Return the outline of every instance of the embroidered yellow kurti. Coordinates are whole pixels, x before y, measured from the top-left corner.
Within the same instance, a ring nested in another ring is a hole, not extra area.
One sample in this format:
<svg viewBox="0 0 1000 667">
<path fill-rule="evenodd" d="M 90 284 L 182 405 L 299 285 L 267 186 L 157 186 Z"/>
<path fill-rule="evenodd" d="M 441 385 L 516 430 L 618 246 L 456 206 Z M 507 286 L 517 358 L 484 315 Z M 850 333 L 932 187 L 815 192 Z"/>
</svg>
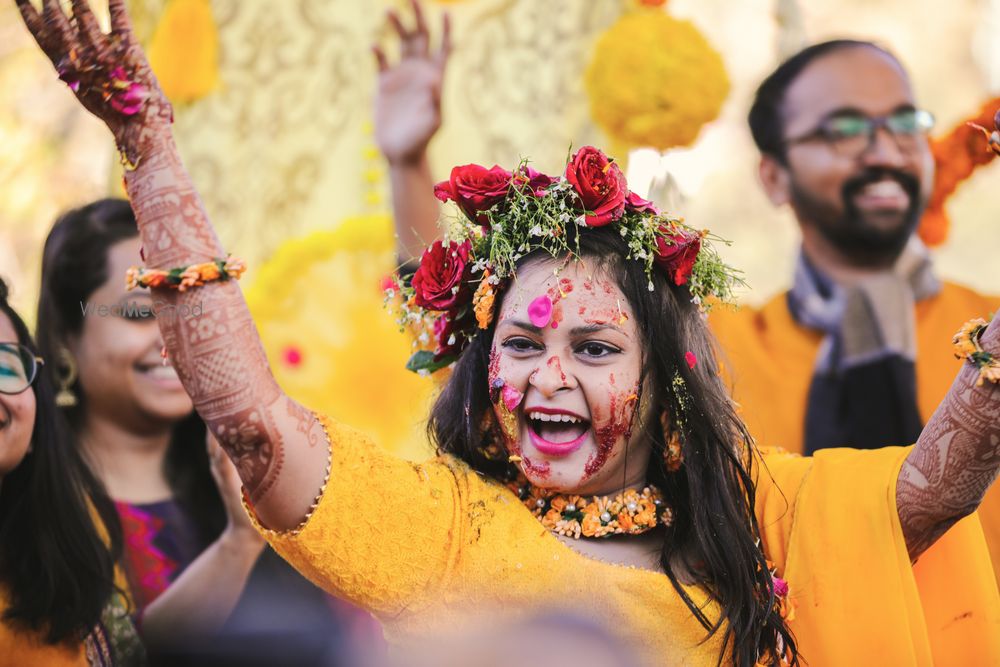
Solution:
<svg viewBox="0 0 1000 667">
<path fill-rule="evenodd" d="M 592 613 L 640 651 L 650 665 L 714 665 L 719 655 L 719 636 L 699 645 L 706 635 L 663 574 L 604 563 L 579 555 L 548 532 L 510 491 L 449 456 L 414 465 L 387 454 L 360 433 L 325 419 L 333 443 L 330 480 L 313 515 L 297 535 L 260 529 L 276 551 L 319 586 L 372 611 L 382 622 L 388 639 L 394 643 L 408 642 L 446 628 L 452 630 L 483 614 L 519 614 L 554 607 Z M 772 452 L 764 457 L 770 472 L 760 474 L 757 504 L 767 554 L 788 581 L 797 607 L 792 629 L 799 638 L 802 654 L 814 664 L 946 665 L 1000 664 L 1000 603 L 992 579 L 977 516 L 956 524 L 913 568 L 909 563 L 895 508 L 895 480 L 907 449 L 892 448 L 878 451 L 829 450 L 812 459 Z M 687 589 L 698 605 L 708 600 L 701 589 Z M 944 590 L 923 584 L 925 580 L 949 582 Z M 709 602 L 706 614 L 716 618 L 719 609 Z"/>
<path fill-rule="evenodd" d="M 741 407 L 741 415 L 752 435 L 761 443 L 802 453 L 807 400 L 822 333 L 802 326 L 793 319 L 786 304 L 786 294 L 780 294 L 760 309 L 742 308 L 735 310 L 721 306 L 713 309 L 708 323 L 719 342 L 725 363 L 730 368 L 733 397 Z M 960 367 L 960 362 L 953 357 L 951 339 L 962 324 L 973 317 L 984 317 L 996 310 L 1000 299 L 981 295 L 967 288 L 945 282 L 939 295 L 918 302 L 915 309 L 917 345 L 916 377 L 918 409 L 925 424 L 946 394 Z M 994 564 L 996 580 L 1000 585 L 1000 484 L 993 485 L 979 510 Z"/>
</svg>

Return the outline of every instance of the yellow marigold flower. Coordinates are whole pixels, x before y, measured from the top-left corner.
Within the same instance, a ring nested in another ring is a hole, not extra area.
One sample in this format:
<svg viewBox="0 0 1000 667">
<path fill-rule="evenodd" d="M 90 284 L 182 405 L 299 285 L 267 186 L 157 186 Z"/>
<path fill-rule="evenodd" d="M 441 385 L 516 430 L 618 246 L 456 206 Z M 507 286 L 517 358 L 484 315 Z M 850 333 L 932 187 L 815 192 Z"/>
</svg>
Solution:
<svg viewBox="0 0 1000 667">
<path fill-rule="evenodd" d="M 611 137 L 628 145 L 653 147 L 661 151 L 693 143 L 703 125 L 716 118 L 729 92 L 729 82 L 722 59 L 692 23 L 674 18 L 661 10 L 628 11 L 599 38 L 585 74 L 585 83 L 593 118 Z"/>
<path fill-rule="evenodd" d="M 628 513 L 623 511 L 617 515 L 617 519 L 618 523 L 622 530 L 628 531 L 632 530 L 635 525 L 632 518 Z"/>
</svg>

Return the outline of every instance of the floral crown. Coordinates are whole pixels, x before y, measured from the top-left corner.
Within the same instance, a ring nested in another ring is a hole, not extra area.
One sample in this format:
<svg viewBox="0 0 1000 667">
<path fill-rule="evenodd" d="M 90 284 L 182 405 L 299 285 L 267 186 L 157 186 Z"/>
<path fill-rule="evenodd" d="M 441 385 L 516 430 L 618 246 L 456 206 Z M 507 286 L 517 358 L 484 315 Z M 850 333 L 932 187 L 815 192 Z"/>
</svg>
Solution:
<svg viewBox="0 0 1000 667">
<path fill-rule="evenodd" d="M 441 241 L 437 241 L 425 251 L 413 276 L 398 274 L 387 292 L 388 298 L 403 297 L 398 319 L 400 325 L 418 328 L 418 341 L 426 347 L 434 340 L 433 348 L 415 351 L 406 368 L 425 375 L 452 364 L 478 331 L 489 327 L 493 319 L 495 297 L 515 271 L 517 261 L 540 248 L 554 257 L 579 257 L 578 235 L 567 233 L 572 228 L 597 228 L 614 224 L 630 249 L 627 258 L 643 262 L 653 291 L 652 271 L 663 270 L 672 284 L 686 287 L 694 302 L 706 309 L 709 297 L 731 301 L 734 287 L 743 282 L 737 271 L 724 264 L 710 243 L 718 238 L 684 225 L 682 220 L 659 212 L 652 203 L 630 192 L 620 167 L 599 150 L 587 145 L 570 158 L 563 176 L 556 178 L 538 172 L 523 162 L 512 172 L 497 166 L 488 169 L 474 164 L 454 167 L 449 180 L 434 186 L 437 199 L 454 202 L 463 213 Z"/>
</svg>

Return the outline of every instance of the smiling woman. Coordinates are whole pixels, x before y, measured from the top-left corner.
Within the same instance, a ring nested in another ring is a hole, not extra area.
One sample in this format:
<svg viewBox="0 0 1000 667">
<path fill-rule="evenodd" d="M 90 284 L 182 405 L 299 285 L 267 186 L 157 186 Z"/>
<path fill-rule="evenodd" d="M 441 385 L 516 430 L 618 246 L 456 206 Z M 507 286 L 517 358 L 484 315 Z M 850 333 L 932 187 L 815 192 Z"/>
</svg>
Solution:
<svg viewBox="0 0 1000 667">
<path fill-rule="evenodd" d="M 3 665 L 50 665 L 54 667 L 79 667 L 90 665 L 141 665 L 144 653 L 127 614 L 127 603 L 114 565 L 121 548 L 121 538 L 112 504 L 71 443 L 55 403 L 53 388 L 47 376 L 39 374 L 40 358 L 21 318 L 7 303 L 7 285 L 0 280 L 0 654 Z"/>
<path fill-rule="evenodd" d="M 205 652 L 201 642 L 211 641 L 213 654 L 242 662 L 249 654 L 238 640 L 225 641 L 226 633 L 239 634 L 239 619 L 249 619 L 262 603 L 310 618 L 310 622 L 293 628 L 279 618 L 265 625 L 284 655 L 305 666 L 318 660 L 315 646 L 290 654 L 287 645 L 306 636 L 335 636 L 342 626 L 322 593 L 309 586 L 270 551 L 261 556 L 265 546 L 240 509 L 238 476 L 226 457 L 208 458 L 205 428 L 172 367 L 162 356 L 163 343 L 157 321 L 184 318 L 210 324 L 211 319 L 199 302 L 176 307 L 153 298 L 147 291 L 128 291 L 123 276 L 140 255 L 139 231 L 128 201 L 107 198 L 66 213 L 54 225 L 45 244 L 38 322 L 40 345 L 50 360 L 49 379 L 60 388 L 63 410 L 71 426 L 68 436 L 109 490 L 124 533 L 123 567 L 135 605 L 134 612 L 155 663 L 190 662 Z M 277 579 L 283 581 L 282 592 L 263 591 Z M 205 589 L 213 592 L 210 604 L 201 599 Z M 253 571 L 256 584 L 248 587 Z"/>
<path fill-rule="evenodd" d="M 158 288 L 152 293 L 177 306 L 203 299 L 213 326 L 187 319 L 157 321 L 184 387 L 237 468 L 245 488 L 244 501 L 259 530 L 282 556 L 319 585 L 375 612 L 393 641 L 416 640 L 442 628 L 461 629 L 475 614 L 520 615 L 532 607 L 556 605 L 593 611 L 653 664 L 795 664 L 801 654 L 828 664 L 900 664 L 996 662 L 1000 657 L 997 590 L 981 585 L 990 574 L 974 509 L 1000 467 L 997 445 L 1000 387 L 975 387 L 975 369 L 966 368 L 915 447 L 862 452 L 836 449 L 807 459 L 756 450 L 721 382 L 700 306 L 711 296 L 724 296 L 736 278 L 712 251 L 706 234 L 686 227 L 630 192 L 619 167 L 595 147 L 583 147 L 556 178 L 522 165 L 512 169 L 459 166 L 435 192 L 464 211 L 452 235 L 426 252 L 411 280 L 399 277 L 403 320 L 430 324 L 437 346 L 414 355 L 410 367 L 427 372 L 456 363 L 429 423 L 441 455 L 419 466 L 394 458 L 359 433 L 298 405 L 275 382 L 238 285 L 219 281 L 185 292 Z M 84 0 L 73 0 L 73 22 L 49 1 L 40 15 L 27 0 L 17 0 L 27 25 L 84 105 L 109 125 L 128 164 L 125 179 L 151 269 L 185 266 L 225 255 L 172 141 L 169 109 L 129 28 L 123 0 L 111 0 L 112 36 L 101 34 Z M 660 526 L 639 536 L 601 534 L 620 554 L 609 564 L 578 540 L 567 544 L 546 530 L 546 519 L 579 520 L 582 538 L 591 529 L 647 524 L 655 516 Z M 419 10 L 413 33 L 390 15 L 405 43 L 404 58 L 427 55 L 426 28 Z M 970 474 L 969 482 L 938 478 L 932 462 L 943 459 Z M 123 91 L 142 91 L 137 109 L 126 115 L 112 100 Z M 993 322 L 980 339 L 985 351 L 1000 350 L 1000 322 Z M 639 562 L 653 542 L 654 563 Z M 918 494 L 919 476 L 936 481 Z M 580 495 L 618 491 L 621 497 Z"/>
</svg>

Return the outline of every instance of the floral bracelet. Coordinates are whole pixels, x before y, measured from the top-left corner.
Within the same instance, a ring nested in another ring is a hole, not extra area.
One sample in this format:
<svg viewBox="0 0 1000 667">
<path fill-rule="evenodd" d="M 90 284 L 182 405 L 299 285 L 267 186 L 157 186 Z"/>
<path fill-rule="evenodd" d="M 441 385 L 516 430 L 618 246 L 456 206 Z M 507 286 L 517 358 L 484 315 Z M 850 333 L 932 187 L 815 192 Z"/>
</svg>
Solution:
<svg viewBox="0 0 1000 667">
<path fill-rule="evenodd" d="M 966 322 L 953 338 L 954 352 L 956 358 L 967 360 L 979 369 L 979 378 L 976 384 L 981 387 L 985 380 L 995 384 L 1000 383 L 1000 358 L 995 354 L 985 351 L 980 344 L 980 337 L 990 323 L 980 317 Z"/>
<path fill-rule="evenodd" d="M 129 268 L 126 274 L 126 289 L 131 290 L 137 287 L 151 288 L 156 287 L 174 288 L 182 293 L 191 287 L 204 286 L 208 281 L 238 279 L 246 269 L 245 261 L 229 254 L 225 259 L 215 259 L 208 262 L 166 270 L 154 269 L 133 266 Z"/>
</svg>

